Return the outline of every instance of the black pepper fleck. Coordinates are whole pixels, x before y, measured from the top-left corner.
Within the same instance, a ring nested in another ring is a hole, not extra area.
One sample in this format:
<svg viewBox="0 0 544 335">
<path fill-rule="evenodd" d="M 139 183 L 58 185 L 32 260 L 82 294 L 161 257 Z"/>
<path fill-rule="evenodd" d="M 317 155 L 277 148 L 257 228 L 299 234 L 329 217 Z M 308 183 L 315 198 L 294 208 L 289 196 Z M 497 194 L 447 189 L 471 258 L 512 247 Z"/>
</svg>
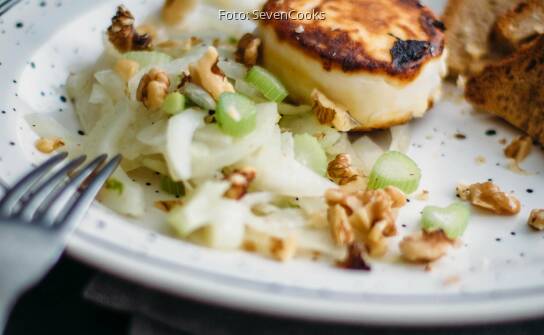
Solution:
<svg viewBox="0 0 544 335">
<path fill-rule="evenodd" d="M 485 134 L 488 136 L 495 136 L 497 133 L 497 131 L 493 129 L 488 129 L 490 130 L 487 130 Z"/>
<path fill-rule="evenodd" d="M 23 28 L 24 25 L 23 22 L 20 21 L 16 23 L 15 27 L 19 29 L 22 28 Z"/>
<path fill-rule="evenodd" d="M 67 98 L 64 96 L 60 96 L 60 98 L 61 102 L 66 103 L 67 102 Z"/>
<path fill-rule="evenodd" d="M 78 130 L 78 134 L 81 136 L 85 136 L 85 132 L 81 130 Z"/>
<path fill-rule="evenodd" d="M 532 193 L 535 191 L 532 189 L 527 189 L 526 192 L 531 194 Z"/>
</svg>

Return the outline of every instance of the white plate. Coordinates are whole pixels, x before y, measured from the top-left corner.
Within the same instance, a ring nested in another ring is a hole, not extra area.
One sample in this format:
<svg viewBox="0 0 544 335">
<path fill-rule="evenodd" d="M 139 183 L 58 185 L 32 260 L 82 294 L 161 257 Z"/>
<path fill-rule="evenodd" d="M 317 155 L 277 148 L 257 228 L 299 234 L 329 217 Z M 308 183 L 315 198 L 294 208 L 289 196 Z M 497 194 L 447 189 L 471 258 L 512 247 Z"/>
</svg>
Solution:
<svg viewBox="0 0 544 335">
<path fill-rule="evenodd" d="M 500 139 L 510 139 L 519 134 L 507 125 L 486 115 L 473 113 L 466 104 L 452 93 L 448 99 L 438 104 L 425 118 L 414 123 L 414 142 L 410 153 L 423 170 L 422 188 L 430 190 L 430 201 L 412 200 L 399 218 L 401 235 L 417 230 L 419 211 L 427 204 L 445 205 L 455 200 L 454 188 L 459 181 L 474 182 L 491 178 L 505 189 L 514 191 L 523 204 L 522 213 L 514 217 L 499 217 L 475 211 L 462 245 L 428 272 L 419 266 L 373 262 L 373 272 L 350 272 L 319 263 L 300 261 L 281 264 L 241 252 L 225 253 L 198 247 L 151 231 L 161 226 L 126 220 L 95 204 L 69 243 L 71 254 L 104 270 L 131 280 L 178 295 L 244 309 L 291 317 L 359 323 L 397 325 L 463 324 L 516 319 L 544 315 L 544 235 L 529 230 L 525 222 L 531 209 L 543 206 L 544 180 L 540 174 L 544 166 L 544 156 L 539 148 L 522 165 L 533 174 L 526 176 L 517 175 L 506 169 Z M 27 112 L 52 112 L 77 132 L 70 103 L 63 101 L 65 80 L 69 72 L 95 59 L 101 51 L 101 34 L 107 26 L 117 1 L 50 0 L 22 2 L 0 20 L 0 177 L 9 184 L 43 157 L 33 149 L 35 135 L 21 117 Z M 150 13 L 149 8 L 156 10 L 162 1 L 126 1 L 138 18 Z M 487 162 L 481 166 L 476 163 L 477 156 L 484 156 Z M 464 141 L 454 137 L 457 131 L 466 134 Z M 157 185 L 151 185 L 148 192 L 153 195 Z M 485 135 L 489 129 L 495 130 L 497 135 Z M 442 2 L 433 1 L 439 8 Z"/>
</svg>

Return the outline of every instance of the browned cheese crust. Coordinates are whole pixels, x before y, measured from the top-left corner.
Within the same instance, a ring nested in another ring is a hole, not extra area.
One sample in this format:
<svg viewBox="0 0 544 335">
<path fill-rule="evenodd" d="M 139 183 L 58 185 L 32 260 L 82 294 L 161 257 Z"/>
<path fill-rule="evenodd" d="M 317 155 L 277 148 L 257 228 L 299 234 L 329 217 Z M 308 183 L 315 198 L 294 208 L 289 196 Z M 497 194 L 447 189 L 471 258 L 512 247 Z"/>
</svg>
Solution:
<svg viewBox="0 0 544 335">
<path fill-rule="evenodd" d="M 324 13 L 326 20 L 295 20 L 275 19 L 270 15 L 260 22 L 266 26 L 273 28 L 279 39 L 302 51 L 307 55 L 320 61 L 326 70 L 338 69 L 347 73 L 363 72 L 388 75 L 402 81 L 410 81 L 417 77 L 421 69 L 428 61 L 441 56 L 444 48 L 444 27 L 429 8 L 423 6 L 415 0 L 270 0 L 264 6 L 263 11 L 267 13 L 284 12 L 309 12 Z M 310 3 L 313 8 L 308 8 Z"/>
</svg>

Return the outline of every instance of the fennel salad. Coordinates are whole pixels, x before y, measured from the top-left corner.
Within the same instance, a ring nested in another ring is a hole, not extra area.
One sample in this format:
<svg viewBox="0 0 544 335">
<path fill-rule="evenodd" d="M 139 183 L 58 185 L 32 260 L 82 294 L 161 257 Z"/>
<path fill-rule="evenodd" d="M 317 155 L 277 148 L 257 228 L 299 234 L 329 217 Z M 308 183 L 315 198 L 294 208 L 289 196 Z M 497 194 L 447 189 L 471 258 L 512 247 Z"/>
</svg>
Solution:
<svg viewBox="0 0 544 335">
<path fill-rule="evenodd" d="M 292 100 L 283 84 L 259 62 L 260 40 L 252 22 L 226 24 L 217 22 L 217 9 L 203 4 L 189 6 L 190 1 L 167 1 L 161 17 L 151 23 L 138 25 L 129 9 L 120 5 L 104 37 L 104 53 L 93 66 L 69 76 L 67 89 L 85 136 L 75 139 L 59 122 L 39 114 L 27 116 L 40 137 L 38 149 L 46 154 L 63 148 L 73 155 L 85 154 L 90 157 L 103 153 L 123 155 L 123 163 L 99 194 L 99 201 L 118 213 L 136 218 L 144 215 L 146 198 L 143 186 L 130 177 L 137 170 L 147 170 L 159 175 L 164 198 L 155 202 L 153 210 L 163 213 L 163 220 L 177 238 L 224 250 L 245 250 L 283 261 L 300 256 L 321 257 L 335 261 L 348 268 L 368 270 L 367 257 L 381 258 L 388 253 L 389 238 L 397 234 L 396 221 L 398 212 L 407 202 L 406 196 L 418 190 L 421 172 L 416 163 L 406 155 L 410 140 L 409 125 L 391 127 L 391 142 L 385 149 L 363 133 L 353 137 L 335 124 L 334 108 L 317 96 L 314 105 L 302 105 Z M 407 260 L 428 261 L 441 257 L 466 228 L 470 212 L 464 204 L 456 203 L 447 208 L 429 207 L 423 212 L 422 231 L 403 240 L 399 248 Z M 334 113 L 329 123 L 315 115 Z M 171 28 L 181 20 L 186 21 L 182 28 Z"/>
</svg>

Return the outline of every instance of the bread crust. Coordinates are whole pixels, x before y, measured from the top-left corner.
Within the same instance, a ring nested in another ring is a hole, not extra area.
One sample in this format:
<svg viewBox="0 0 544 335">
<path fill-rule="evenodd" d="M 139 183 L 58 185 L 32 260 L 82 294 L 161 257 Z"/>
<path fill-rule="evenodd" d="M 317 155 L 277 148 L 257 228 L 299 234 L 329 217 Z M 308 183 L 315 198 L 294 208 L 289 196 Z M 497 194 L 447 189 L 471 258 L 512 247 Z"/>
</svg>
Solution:
<svg viewBox="0 0 544 335">
<path fill-rule="evenodd" d="M 315 0 L 311 1 L 297 0 L 269 0 L 262 9 L 266 13 L 302 11 L 310 2 L 315 12 L 324 12 L 326 20 L 278 20 L 271 17 L 261 20 L 262 24 L 272 27 L 280 40 L 287 42 L 294 47 L 322 63 L 324 69 L 329 70 L 334 69 L 349 73 L 366 72 L 386 75 L 401 81 L 410 81 L 416 78 L 426 63 L 441 56 L 444 48 L 444 39 L 443 26 L 430 9 L 419 4 L 418 0 Z M 386 45 L 377 45 L 377 39 L 383 44 L 386 40 Z M 415 42 L 402 44 L 402 41 Z"/>
<path fill-rule="evenodd" d="M 465 93 L 466 98 L 475 108 L 487 111 L 504 119 L 516 127 L 522 130 L 544 145 L 544 87 L 542 83 L 544 79 L 544 35 L 540 35 L 535 40 L 522 46 L 516 53 L 500 61 L 488 65 L 481 74 L 470 79 L 467 83 Z"/>
<path fill-rule="evenodd" d="M 523 43 L 536 36 L 536 35 L 544 33 L 544 2 L 541 0 L 528 0 L 519 4 L 515 7 L 511 9 L 503 15 L 499 17 L 495 25 L 495 37 L 504 45 L 513 50 Z"/>
<path fill-rule="evenodd" d="M 470 75 L 479 73 L 485 66 L 487 62 L 492 61 L 502 56 L 500 50 L 496 50 L 492 42 L 492 36 L 494 25 L 498 17 L 502 15 L 511 8 L 523 1 L 521 0 L 449 0 L 445 13 L 442 18 L 447 28 L 446 37 L 449 52 L 448 57 L 448 64 L 450 71 L 450 75 Z"/>
</svg>

